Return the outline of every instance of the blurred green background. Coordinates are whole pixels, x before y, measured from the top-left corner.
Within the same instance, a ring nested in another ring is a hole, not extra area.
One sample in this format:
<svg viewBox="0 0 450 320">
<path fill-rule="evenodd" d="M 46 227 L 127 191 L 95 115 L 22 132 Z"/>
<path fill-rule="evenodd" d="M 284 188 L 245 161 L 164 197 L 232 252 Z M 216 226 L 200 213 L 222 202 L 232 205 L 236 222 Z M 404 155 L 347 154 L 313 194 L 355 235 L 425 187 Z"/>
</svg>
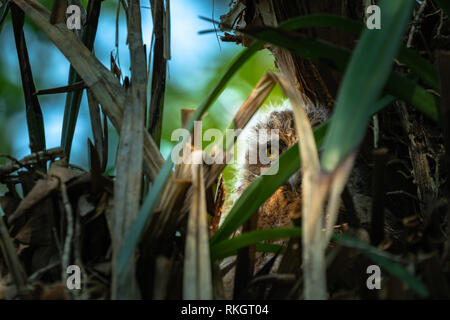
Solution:
<svg viewBox="0 0 450 320">
<path fill-rule="evenodd" d="M 184 108 L 196 108 L 223 74 L 231 61 L 243 48 L 233 43 L 221 43 L 215 33 L 199 34 L 199 31 L 213 28 L 212 24 L 199 18 L 203 16 L 217 20 L 229 10 L 228 0 L 171 0 L 171 51 L 172 57 L 168 64 L 168 71 L 161 148 L 163 155 L 167 157 L 174 142 L 169 141 L 172 131 L 181 126 L 180 110 Z M 2 50 L 0 57 L 0 153 L 6 153 L 20 159 L 30 153 L 25 115 L 25 105 L 11 20 L 9 16 L 4 23 L 0 35 L 0 42 Z M 204 118 L 203 130 L 213 127 L 223 130 L 227 127 L 235 113 L 254 87 L 259 79 L 266 71 L 275 69 L 273 59 L 268 50 L 261 50 L 235 76 Z M 25 33 L 36 89 L 38 90 L 67 85 L 69 62 L 34 24 L 26 17 Z M 118 1 L 107 0 L 103 2 L 94 50 L 99 60 L 109 69 L 111 52 L 115 55 L 115 23 Z M 65 94 L 39 95 L 39 99 L 44 116 L 47 148 L 60 146 L 62 122 L 64 110 Z M 88 165 L 87 146 L 87 139 L 92 137 L 86 96 L 84 92 L 74 138 L 71 159 L 72 163 L 87 169 Z M 123 76 L 129 76 L 129 52 L 126 43 L 126 23 L 124 13 L 121 9 L 119 28 L 119 61 Z M 149 0 L 141 1 L 142 13 L 143 35 L 148 55 L 152 34 L 152 20 Z M 118 140 L 117 132 L 110 124 L 109 131 L 109 172 L 113 171 Z M 281 98 L 281 91 L 277 88 L 269 99 L 278 102 Z M 52 5 L 52 1 L 40 1 L 49 9 Z M 87 7 L 87 1 L 83 1 L 83 5 Z M 232 175 L 232 169 L 227 171 Z"/>
</svg>

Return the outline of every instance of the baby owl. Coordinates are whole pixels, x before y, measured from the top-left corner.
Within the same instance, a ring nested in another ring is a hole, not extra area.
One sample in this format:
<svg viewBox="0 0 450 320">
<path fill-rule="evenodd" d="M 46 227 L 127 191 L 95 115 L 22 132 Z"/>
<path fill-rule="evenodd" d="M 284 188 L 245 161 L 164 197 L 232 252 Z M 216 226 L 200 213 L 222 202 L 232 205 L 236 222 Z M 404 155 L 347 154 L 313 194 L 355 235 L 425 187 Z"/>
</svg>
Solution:
<svg viewBox="0 0 450 320">
<path fill-rule="evenodd" d="M 274 160 L 297 142 L 297 137 L 293 112 L 288 102 L 286 101 L 280 106 L 273 106 L 270 111 L 264 113 L 252 121 L 245 130 L 244 136 L 248 139 L 254 139 L 264 130 L 269 138 L 272 130 L 278 130 L 278 148 L 272 148 L 271 141 L 267 142 L 267 156 Z M 258 214 L 257 228 L 260 229 L 282 227 L 287 227 L 293 225 L 290 216 L 298 214 L 301 209 L 301 190 L 300 186 L 301 182 L 301 175 L 298 171 L 268 199 L 260 208 Z M 236 189 L 238 194 L 241 194 L 257 177 L 261 175 L 261 169 L 269 167 L 271 164 L 262 164 L 258 156 L 256 163 L 249 161 L 249 155 L 257 153 L 256 148 L 262 148 L 258 143 L 247 143 L 248 147 L 244 164 L 242 170 L 242 177 L 238 182 Z M 328 118 L 328 109 L 324 109 L 315 107 L 314 110 L 306 110 L 313 128 Z"/>
<path fill-rule="evenodd" d="M 263 112 L 254 117 L 243 132 L 240 139 L 245 141 L 246 155 L 241 170 L 241 177 L 237 182 L 234 196 L 238 197 L 253 181 L 261 175 L 262 169 L 270 168 L 270 163 L 264 165 L 258 156 L 256 163 L 250 160 L 250 154 L 258 154 L 258 149 L 262 146 L 258 138 L 261 131 L 265 131 L 267 137 L 271 137 L 271 130 L 278 130 L 278 146 L 273 148 L 272 141 L 268 138 L 264 147 L 267 151 L 267 156 L 274 160 L 296 143 L 297 139 L 294 116 L 289 102 L 285 101 L 280 105 L 272 106 L 269 111 Z M 274 194 L 262 204 L 257 213 L 257 229 L 288 227 L 293 226 L 291 215 L 298 215 L 301 211 L 301 175 L 298 171 L 284 184 L 276 190 Z M 313 128 L 323 122 L 329 117 L 329 110 L 325 108 L 319 108 L 317 106 L 306 110 Z M 270 254 L 257 253 L 254 273 L 258 272 L 270 259 L 274 255 Z M 223 278 L 227 297 L 231 293 L 233 285 L 234 269 Z M 223 260 L 222 267 L 231 264 L 235 258 Z M 280 259 L 276 260 L 272 270 L 277 270 Z M 274 241 L 274 243 L 285 245 L 286 240 Z M 225 213 L 221 220 L 225 219 Z"/>
</svg>

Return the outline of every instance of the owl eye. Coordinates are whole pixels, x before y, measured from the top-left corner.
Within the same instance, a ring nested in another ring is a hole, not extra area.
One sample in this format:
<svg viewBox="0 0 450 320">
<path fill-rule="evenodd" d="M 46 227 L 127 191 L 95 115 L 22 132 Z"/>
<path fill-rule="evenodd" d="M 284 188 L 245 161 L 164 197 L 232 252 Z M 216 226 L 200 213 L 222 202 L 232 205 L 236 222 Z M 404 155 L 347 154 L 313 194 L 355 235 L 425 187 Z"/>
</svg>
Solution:
<svg viewBox="0 0 450 320">
<path fill-rule="evenodd" d="M 272 148 L 272 145 L 269 143 L 267 147 L 266 154 L 267 158 L 273 159 L 277 157 L 278 155 L 277 149 L 276 151 L 275 148 Z"/>
</svg>

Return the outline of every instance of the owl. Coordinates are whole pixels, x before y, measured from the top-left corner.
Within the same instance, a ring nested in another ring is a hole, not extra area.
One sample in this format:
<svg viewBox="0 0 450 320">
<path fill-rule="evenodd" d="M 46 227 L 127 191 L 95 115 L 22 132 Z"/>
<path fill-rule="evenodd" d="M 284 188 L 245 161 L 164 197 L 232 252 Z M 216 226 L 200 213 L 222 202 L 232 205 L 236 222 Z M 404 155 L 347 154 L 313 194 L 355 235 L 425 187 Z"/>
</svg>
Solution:
<svg viewBox="0 0 450 320">
<path fill-rule="evenodd" d="M 241 173 L 235 187 L 235 197 L 239 197 L 250 184 L 270 167 L 272 162 L 296 143 L 298 139 L 295 127 L 294 115 L 289 103 L 286 101 L 278 105 L 269 106 L 269 111 L 262 112 L 251 121 L 243 132 L 241 139 L 246 147 L 245 156 L 241 169 Z M 293 226 L 292 217 L 301 214 L 301 171 L 294 174 L 288 181 L 277 189 L 273 195 L 262 204 L 257 213 L 257 229 L 288 227 Z M 326 120 L 330 116 L 327 108 L 315 108 L 306 111 L 312 126 L 314 127 Z M 255 273 L 259 271 L 274 254 L 256 253 Z M 232 292 L 233 270 L 224 279 L 225 291 Z M 261 161 L 261 157 L 252 157 L 258 161 L 252 161 L 251 155 L 261 154 L 259 149 L 266 150 L 266 158 L 272 159 L 269 163 Z M 277 259 L 272 269 L 274 272 L 277 268 L 281 259 Z M 273 139 L 272 130 L 277 131 L 276 146 Z M 280 240 L 272 243 L 285 245 L 287 240 Z M 261 132 L 267 138 L 261 141 Z M 230 263 L 232 259 L 224 261 L 223 265 Z M 225 214 L 222 219 L 226 218 Z"/>
<path fill-rule="evenodd" d="M 248 148 L 242 170 L 241 178 L 237 183 L 236 190 L 239 195 L 258 177 L 272 164 L 270 163 L 263 163 L 260 157 L 255 157 L 258 161 L 250 161 L 250 154 L 262 154 L 258 149 L 266 149 L 267 157 L 274 161 L 282 154 L 296 143 L 298 139 L 295 127 L 295 121 L 293 112 L 289 103 L 286 101 L 279 105 L 274 105 L 270 107 L 269 111 L 264 113 L 252 121 L 244 133 Z M 260 229 L 282 227 L 287 227 L 292 225 L 292 221 L 291 217 L 297 216 L 301 209 L 301 171 L 296 173 L 269 198 L 259 209 L 257 228 Z M 329 116 L 328 109 L 316 108 L 310 110 L 306 110 L 312 126 L 314 127 L 326 120 Z M 274 148 L 272 133 L 274 129 L 277 133 L 277 144 Z M 270 137 L 265 141 L 261 141 L 261 136 Z"/>
<path fill-rule="evenodd" d="M 248 148 L 242 170 L 242 177 L 238 183 L 237 192 L 240 194 L 258 177 L 271 165 L 272 161 L 274 161 L 297 141 L 297 135 L 295 129 L 295 124 L 292 110 L 286 108 L 274 110 L 257 120 L 256 124 L 248 129 Z M 299 174 L 295 174 L 289 181 L 278 189 L 260 208 L 258 212 L 257 228 L 260 229 L 291 226 L 292 222 L 290 217 L 301 209 L 300 192 Z M 268 159 L 273 160 L 268 163 L 263 163 L 262 157 L 255 157 L 257 161 L 250 161 L 250 155 L 254 154 L 259 155 L 261 151 L 259 150 L 264 150 Z M 277 147 L 273 142 L 271 134 L 275 129 L 278 134 L 277 137 L 278 143 Z M 265 141 L 260 138 L 264 135 L 270 138 Z"/>
</svg>

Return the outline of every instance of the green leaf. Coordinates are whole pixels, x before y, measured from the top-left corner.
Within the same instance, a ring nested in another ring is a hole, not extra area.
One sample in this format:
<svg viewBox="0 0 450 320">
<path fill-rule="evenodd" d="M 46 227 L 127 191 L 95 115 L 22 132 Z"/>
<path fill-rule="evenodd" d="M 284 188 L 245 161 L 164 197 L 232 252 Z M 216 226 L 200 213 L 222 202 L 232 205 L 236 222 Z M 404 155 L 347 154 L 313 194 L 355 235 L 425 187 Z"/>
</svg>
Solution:
<svg viewBox="0 0 450 320">
<path fill-rule="evenodd" d="M 304 58 L 318 62 L 322 61 L 330 65 L 343 72 L 345 71 L 350 60 L 352 54 L 350 50 L 338 47 L 334 45 L 318 39 L 314 40 L 310 39 L 293 38 L 279 29 L 267 28 L 261 31 L 243 32 L 255 38 L 286 49 Z M 386 93 L 392 94 L 405 101 L 424 113 L 432 119 L 437 121 L 439 117 L 439 103 L 435 97 L 429 93 L 423 88 L 404 76 L 393 71 L 385 88 Z M 437 91 L 439 91 L 436 69 L 427 61 L 414 52 L 408 49 L 401 49 L 399 56 L 400 62 L 407 64 L 409 68 L 416 72 L 424 81 Z M 302 17 L 289 22 L 289 28 L 294 28 L 298 26 L 313 26 L 313 19 L 309 19 L 307 23 L 301 19 Z M 385 27 L 384 25 L 382 30 L 367 30 L 365 31 L 376 35 L 381 32 Z M 377 56 L 377 51 L 366 47 L 365 50 L 371 50 L 371 54 Z M 367 79 L 379 83 L 375 76 L 371 76 Z M 354 27 L 347 28 L 354 31 Z M 322 22 L 322 16 L 318 24 Z M 401 41 L 395 45 L 398 46 Z M 385 49 L 377 49 L 383 51 Z"/>
<path fill-rule="evenodd" d="M 282 245 L 275 244 L 269 243 L 256 243 L 255 245 L 255 249 L 257 252 L 274 253 L 284 253 L 286 249 L 286 247 Z"/>
<path fill-rule="evenodd" d="M 285 237 L 300 236 L 300 229 L 296 228 L 290 236 L 283 233 L 287 229 L 281 229 L 281 234 L 277 234 L 280 230 L 274 229 L 253 231 L 230 239 L 227 238 L 248 219 L 266 199 L 294 173 L 298 170 L 300 165 L 299 161 L 298 146 L 294 145 L 278 159 L 280 170 L 276 176 L 262 176 L 256 179 L 244 192 L 233 207 L 222 225 L 211 240 L 211 251 L 212 257 L 225 257 L 233 254 L 240 248 L 266 240 L 273 240 Z M 344 69 L 347 65 L 349 54 L 344 50 L 328 44 L 322 41 L 300 40 L 294 45 L 289 38 L 276 33 L 274 40 L 268 42 L 290 49 L 304 57 L 316 60 L 325 58 L 333 63 L 336 67 Z M 359 246 L 363 253 L 394 275 L 407 282 L 409 286 L 420 294 L 426 295 L 427 291 L 423 284 L 403 268 L 374 247 L 360 242 L 342 238 L 336 240 L 346 245 L 355 247 Z M 413 90 L 406 92 L 400 92 L 405 100 L 416 102 L 431 118 L 437 117 L 437 113 L 428 108 L 423 108 L 426 98 L 433 97 L 429 94 L 423 95 L 424 90 L 405 77 L 399 75 L 400 79 L 393 77 L 395 83 L 390 85 L 395 87 L 389 91 L 394 94 L 399 94 L 398 89 L 394 85 L 400 85 L 408 81 Z M 395 98 L 389 95 L 374 103 L 384 85 L 383 80 L 378 93 L 370 102 L 366 112 L 368 118 L 373 113 L 377 112 L 392 102 Z M 327 122 L 314 131 L 317 145 L 321 145 L 327 129 Z M 270 31 L 265 31 L 261 36 L 260 32 L 256 38 L 267 41 L 267 39 L 274 36 Z M 390 48 L 393 53 L 387 68 L 385 79 L 389 76 L 390 66 L 395 55 L 395 48 Z M 405 19 L 404 15 L 400 14 L 400 20 Z M 418 94 L 414 93 L 419 87 Z M 353 122 L 351 118 L 347 124 Z M 423 99 L 417 103 L 418 98 Z M 336 122 L 332 119 L 331 123 Z"/>
<path fill-rule="evenodd" d="M 385 92 L 400 98 L 407 103 L 413 106 L 433 120 L 437 121 L 441 117 L 439 105 L 439 100 L 433 95 L 429 93 L 422 87 L 418 85 L 412 80 L 398 73 L 393 72 L 388 80 L 385 88 Z"/>
<path fill-rule="evenodd" d="M 404 64 L 417 74 L 423 81 L 436 91 L 440 92 L 438 72 L 435 66 L 411 49 L 404 47 L 402 47 L 398 56 L 398 59 L 400 63 Z"/>
<path fill-rule="evenodd" d="M 394 96 L 388 95 L 386 95 L 375 103 L 372 108 L 372 115 L 377 113 L 386 107 L 390 105 L 396 100 Z"/>
<path fill-rule="evenodd" d="M 232 238 L 220 242 L 212 246 L 210 251 L 212 260 L 221 259 L 233 255 L 237 250 L 245 247 L 250 245 L 258 243 L 262 241 L 268 241 L 301 236 L 301 228 L 297 227 L 291 228 L 284 228 L 266 229 L 247 232 Z"/>
<path fill-rule="evenodd" d="M 282 245 L 280 245 L 269 243 L 263 243 L 259 242 L 254 244 L 255 246 L 255 251 L 257 252 L 272 253 L 284 253 L 286 249 L 286 247 Z M 217 257 L 216 260 L 220 260 L 230 256 L 233 256 L 238 254 L 238 250 L 230 251 L 227 250 L 226 254 Z"/>
<path fill-rule="evenodd" d="M 363 138 L 371 113 L 371 108 L 373 104 L 380 95 L 390 75 L 394 58 L 398 52 L 414 6 L 414 2 L 409 0 L 387 1 L 380 1 L 380 8 L 383 13 L 383 24 L 381 30 L 365 30 L 354 52 L 343 79 L 338 95 L 334 115 L 324 143 L 324 151 L 321 158 L 321 164 L 324 170 L 333 171 L 350 152 L 356 148 Z"/>
<path fill-rule="evenodd" d="M 273 252 L 278 248 L 274 247 L 261 247 L 261 241 L 271 241 L 286 238 L 301 237 L 301 228 L 297 227 L 292 228 L 281 228 L 257 230 L 241 234 L 231 239 L 224 240 L 211 247 L 211 258 L 214 260 L 219 259 L 223 259 L 229 256 L 235 255 L 239 249 L 255 244 L 257 248 Z M 345 235 L 335 233 L 332 237 L 333 240 L 344 246 L 354 248 L 359 250 L 370 259 L 378 265 L 394 276 L 408 284 L 409 287 L 423 297 L 427 297 L 429 293 L 427 287 L 417 278 L 394 260 L 392 256 L 358 239 Z"/>
<path fill-rule="evenodd" d="M 387 271 L 392 275 L 398 278 L 407 283 L 409 287 L 423 297 L 427 297 L 429 293 L 427 288 L 422 282 L 396 262 L 389 256 L 384 252 L 364 242 L 354 238 L 345 235 L 339 234 L 334 234 L 332 239 L 344 246 L 350 247 L 358 249 L 369 258 L 378 265 L 383 268 Z"/>
<path fill-rule="evenodd" d="M 301 28 L 314 27 L 330 27 L 351 32 L 357 35 L 359 35 L 364 26 L 361 22 L 336 15 L 324 14 L 312 14 L 310 15 L 293 18 L 283 22 L 278 26 L 279 29 L 288 31 L 292 30 L 296 30 Z"/>
<path fill-rule="evenodd" d="M 359 36 L 365 28 L 364 24 L 358 21 L 334 15 L 329 15 L 315 14 L 295 18 L 285 21 L 279 25 L 279 29 L 284 30 L 295 30 L 300 28 L 313 27 L 329 27 L 350 32 Z M 437 91 L 439 91 L 438 73 L 435 66 L 414 51 L 406 47 L 402 47 L 397 58 L 400 63 L 404 64 L 417 74 L 427 84 Z"/>
<path fill-rule="evenodd" d="M 152 187 L 149 192 L 145 197 L 144 201 L 135 221 L 127 233 L 123 246 L 120 251 L 117 264 L 118 272 L 118 277 L 121 277 L 122 273 L 129 261 L 133 257 L 133 253 L 146 226 L 168 179 L 172 172 L 173 163 L 171 157 L 169 156 L 154 182 Z M 205 100 L 198 108 L 186 126 L 186 129 L 192 132 L 195 121 L 199 120 L 201 117 L 217 98 L 223 90 L 228 82 L 232 77 L 247 60 L 262 47 L 263 43 L 258 41 L 248 48 L 244 50 L 233 62 L 224 75 Z"/>
</svg>

